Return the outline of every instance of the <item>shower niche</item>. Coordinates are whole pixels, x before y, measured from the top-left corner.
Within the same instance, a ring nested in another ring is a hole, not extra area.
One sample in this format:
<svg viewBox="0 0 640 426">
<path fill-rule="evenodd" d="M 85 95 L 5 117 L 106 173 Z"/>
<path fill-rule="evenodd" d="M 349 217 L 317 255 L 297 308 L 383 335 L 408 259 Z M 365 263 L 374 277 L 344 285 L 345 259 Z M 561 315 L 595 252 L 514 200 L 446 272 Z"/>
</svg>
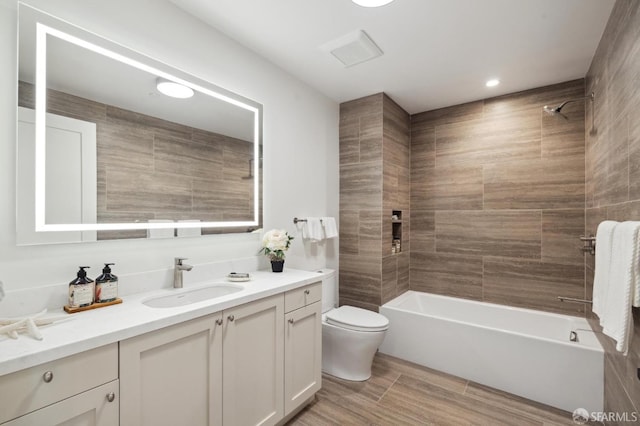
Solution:
<svg viewBox="0 0 640 426">
<path fill-rule="evenodd" d="M 392 232 L 391 239 L 391 254 L 399 254 L 402 250 L 402 211 L 398 210 L 392 210 L 391 219 L 391 225 Z"/>
</svg>

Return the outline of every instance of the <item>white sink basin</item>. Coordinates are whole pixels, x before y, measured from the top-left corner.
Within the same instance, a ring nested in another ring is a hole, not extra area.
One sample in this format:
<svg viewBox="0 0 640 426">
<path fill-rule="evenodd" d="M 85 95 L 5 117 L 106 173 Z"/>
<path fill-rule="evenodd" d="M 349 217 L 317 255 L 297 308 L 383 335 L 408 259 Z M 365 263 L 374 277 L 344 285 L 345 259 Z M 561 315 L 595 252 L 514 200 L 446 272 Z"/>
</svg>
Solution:
<svg viewBox="0 0 640 426">
<path fill-rule="evenodd" d="M 165 296 L 160 296 L 148 299 L 142 302 L 145 305 L 154 308 L 169 308 L 187 305 L 194 303 L 227 295 L 241 291 L 243 287 L 232 284 L 223 283 L 219 284 L 214 284 L 209 286 Z"/>
</svg>

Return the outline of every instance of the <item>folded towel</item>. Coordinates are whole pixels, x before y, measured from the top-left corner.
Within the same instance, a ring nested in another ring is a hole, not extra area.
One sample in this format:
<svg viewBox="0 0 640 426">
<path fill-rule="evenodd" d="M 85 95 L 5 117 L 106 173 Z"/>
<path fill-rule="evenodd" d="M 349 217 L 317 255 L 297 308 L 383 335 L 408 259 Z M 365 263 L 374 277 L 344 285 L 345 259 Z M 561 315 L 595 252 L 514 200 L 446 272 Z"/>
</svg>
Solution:
<svg viewBox="0 0 640 426">
<path fill-rule="evenodd" d="M 333 217 L 323 217 L 321 219 L 324 229 L 325 233 L 325 237 L 328 239 L 338 237 L 338 231 L 335 218 Z"/>
<path fill-rule="evenodd" d="M 634 292 L 639 284 L 638 268 L 636 266 L 639 260 L 638 235 L 640 228 L 640 222 L 632 221 L 627 221 L 616 226 L 613 233 L 609 284 L 604 305 L 604 309 L 599 317 L 605 334 L 616 340 L 616 350 L 625 354 L 627 353 L 633 326 L 631 309 Z"/>
<path fill-rule="evenodd" d="M 602 221 L 597 228 L 596 239 L 595 268 L 592 301 L 593 299 L 592 311 L 602 318 L 609 284 L 613 231 L 620 222 L 612 221 Z"/>
<path fill-rule="evenodd" d="M 160 238 L 174 238 L 175 228 L 162 228 L 160 229 L 147 229 L 147 238 L 153 239 Z M 173 223 L 173 220 L 148 220 L 149 223 Z"/>
<path fill-rule="evenodd" d="M 197 227 L 193 228 L 177 228 L 177 237 L 192 237 L 201 236 L 202 234 L 201 229 L 203 228 Z M 202 222 L 199 220 L 179 220 L 176 222 L 181 223 L 187 223 Z"/>
<path fill-rule="evenodd" d="M 311 240 L 312 241 L 319 241 L 325 238 L 324 237 L 322 226 L 321 219 L 316 217 L 308 217 L 306 222 L 303 222 L 303 227 L 302 229 L 303 233 L 303 237 Z"/>
</svg>

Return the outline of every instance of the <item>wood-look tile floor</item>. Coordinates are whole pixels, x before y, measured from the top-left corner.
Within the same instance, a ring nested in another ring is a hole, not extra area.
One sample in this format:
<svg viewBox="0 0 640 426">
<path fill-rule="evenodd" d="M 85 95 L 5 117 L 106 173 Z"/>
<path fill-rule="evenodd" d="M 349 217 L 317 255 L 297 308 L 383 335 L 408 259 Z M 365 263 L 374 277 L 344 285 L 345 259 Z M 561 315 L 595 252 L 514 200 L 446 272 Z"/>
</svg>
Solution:
<svg viewBox="0 0 640 426">
<path fill-rule="evenodd" d="M 350 382 L 327 375 L 323 375 L 322 389 L 317 393 L 315 400 L 290 421 L 288 425 L 306 426 L 333 425 L 484 425 L 490 426 L 507 425 L 528 426 L 575 425 L 570 413 L 510 394 L 386 355 L 377 354 L 374 360 L 371 378 L 365 382 Z"/>
</svg>

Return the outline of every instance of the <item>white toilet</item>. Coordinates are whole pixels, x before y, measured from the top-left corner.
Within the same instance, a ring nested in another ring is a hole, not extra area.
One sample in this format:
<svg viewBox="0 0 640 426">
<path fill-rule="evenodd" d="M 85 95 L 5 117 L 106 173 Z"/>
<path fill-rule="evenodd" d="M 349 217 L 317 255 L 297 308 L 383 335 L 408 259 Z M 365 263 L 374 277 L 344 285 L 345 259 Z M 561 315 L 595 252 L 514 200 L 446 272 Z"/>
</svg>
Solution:
<svg viewBox="0 0 640 426">
<path fill-rule="evenodd" d="M 338 295 L 335 271 L 326 269 L 318 272 L 325 273 L 322 283 L 322 371 L 338 378 L 355 381 L 363 381 L 369 379 L 374 355 L 384 339 L 389 323 L 387 318 L 377 313 L 363 309 L 345 305 L 337 308 Z"/>
</svg>

